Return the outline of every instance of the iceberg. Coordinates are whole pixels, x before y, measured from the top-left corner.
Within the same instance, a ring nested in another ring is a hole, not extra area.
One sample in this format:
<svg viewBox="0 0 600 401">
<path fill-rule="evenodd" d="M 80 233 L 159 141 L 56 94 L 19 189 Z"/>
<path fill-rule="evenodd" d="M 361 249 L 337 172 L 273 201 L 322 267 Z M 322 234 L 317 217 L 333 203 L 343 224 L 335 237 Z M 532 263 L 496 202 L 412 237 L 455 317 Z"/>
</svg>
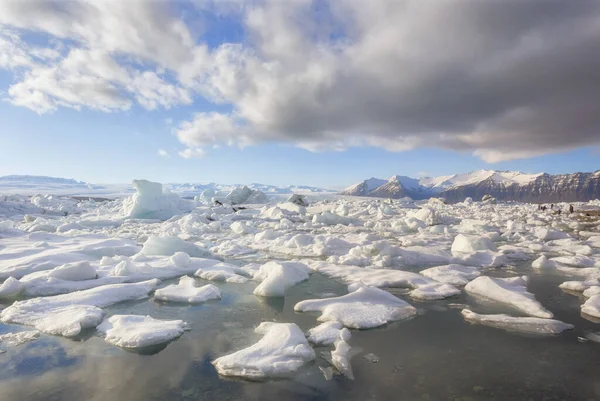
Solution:
<svg viewBox="0 0 600 401">
<path fill-rule="evenodd" d="M 176 215 L 187 213 L 196 207 L 196 202 L 183 199 L 167 190 L 159 183 L 153 182 L 146 180 L 132 180 L 137 193 L 123 200 L 122 212 L 126 216 L 137 219 L 151 219 L 166 220 Z"/>
</svg>

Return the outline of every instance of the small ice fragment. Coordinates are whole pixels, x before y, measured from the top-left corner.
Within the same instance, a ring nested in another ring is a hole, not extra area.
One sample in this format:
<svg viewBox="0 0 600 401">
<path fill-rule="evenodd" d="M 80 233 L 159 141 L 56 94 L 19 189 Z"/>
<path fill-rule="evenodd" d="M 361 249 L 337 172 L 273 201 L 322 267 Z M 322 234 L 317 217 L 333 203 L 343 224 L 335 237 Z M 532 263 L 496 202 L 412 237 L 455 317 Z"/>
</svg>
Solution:
<svg viewBox="0 0 600 401">
<path fill-rule="evenodd" d="M 330 367 L 325 367 L 319 366 L 320 371 L 322 372 L 324 376 L 327 381 L 331 380 L 333 376 L 333 369 Z"/>
<path fill-rule="evenodd" d="M 376 355 L 372 353 L 368 353 L 368 354 L 363 355 L 363 358 L 368 361 L 372 363 L 378 363 L 379 361 L 379 357 Z"/>
<path fill-rule="evenodd" d="M 350 364 L 349 357 L 349 353 L 351 348 L 347 342 L 342 339 L 338 339 L 335 343 L 335 349 L 331 352 L 332 362 L 333 366 L 343 375 L 352 380 L 354 380 L 353 372 Z"/>
</svg>

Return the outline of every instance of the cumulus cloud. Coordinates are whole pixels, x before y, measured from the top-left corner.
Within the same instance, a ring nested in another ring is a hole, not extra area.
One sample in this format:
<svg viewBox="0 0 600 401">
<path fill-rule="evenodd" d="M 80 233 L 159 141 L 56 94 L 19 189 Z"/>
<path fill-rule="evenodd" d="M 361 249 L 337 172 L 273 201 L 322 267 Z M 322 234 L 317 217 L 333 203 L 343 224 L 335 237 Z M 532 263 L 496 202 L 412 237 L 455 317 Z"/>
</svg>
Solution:
<svg viewBox="0 0 600 401">
<path fill-rule="evenodd" d="M 592 1 L 533 0 L 524 2 L 373 0 L 366 7 L 363 1 L 260 0 L 251 4 L 237 1 L 217 8 L 221 2 L 192 2 L 201 12 L 235 15 L 247 36 L 239 43 L 224 43 L 210 47 L 194 35 L 189 18 L 181 18 L 174 7 L 185 3 L 92 1 L 66 2 L 8 0 L 0 4 L 0 25 L 13 29 L 40 31 L 78 44 L 59 59 L 36 60 L 17 37 L 0 38 L 0 49 L 11 48 L 10 62 L 0 56 L 0 68 L 25 68 L 23 79 L 8 90 L 12 102 L 40 111 L 50 111 L 58 107 L 86 107 L 109 111 L 125 110 L 135 102 L 148 110 L 192 103 L 195 97 L 203 97 L 229 112 L 203 110 L 174 126 L 176 135 L 189 149 L 181 153 L 184 158 L 203 154 L 200 148 L 215 145 L 246 146 L 268 142 L 287 143 L 314 151 L 371 145 L 397 152 L 418 147 L 437 147 L 475 154 L 487 162 L 523 158 L 600 143 L 600 103 L 596 100 L 600 82 L 600 3 Z M 77 64 L 76 50 L 93 62 Z"/>
<path fill-rule="evenodd" d="M 158 155 L 165 158 L 169 158 L 170 157 L 169 153 L 165 150 L 163 149 L 159 149 L 157 152 Z"/>
<path fill-rule="evenodd" d="M 200 158 L 205 156 L 207 152 L 200 148 L 188 148 L 184 150 L 179 152 L 180 156 L 186 159 L 195 158 Z"/>
</svg>

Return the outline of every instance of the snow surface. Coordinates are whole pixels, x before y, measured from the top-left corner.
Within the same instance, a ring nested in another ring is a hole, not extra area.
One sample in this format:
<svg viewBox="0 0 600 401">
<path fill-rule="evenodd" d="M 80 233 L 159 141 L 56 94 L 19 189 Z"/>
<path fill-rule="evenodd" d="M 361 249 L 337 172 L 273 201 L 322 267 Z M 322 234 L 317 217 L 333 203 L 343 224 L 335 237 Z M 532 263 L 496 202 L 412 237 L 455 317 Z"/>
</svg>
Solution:
<svg viewBox="0 0 600 401">
<path fill-rule="evenodd" d="M 220 374 L 226 376 L 235 376 L 253 379 L 276 376 L 281 376 L 294 371 L 315 358 L 315 353 L 308 343 L 303 333 L 296 324 L 288 323 L 281 323 L 263 322 L 254 331 L 264 336 L 255 344 L 232 354 L 215 359 L 212 363 Z"/>
</svg>

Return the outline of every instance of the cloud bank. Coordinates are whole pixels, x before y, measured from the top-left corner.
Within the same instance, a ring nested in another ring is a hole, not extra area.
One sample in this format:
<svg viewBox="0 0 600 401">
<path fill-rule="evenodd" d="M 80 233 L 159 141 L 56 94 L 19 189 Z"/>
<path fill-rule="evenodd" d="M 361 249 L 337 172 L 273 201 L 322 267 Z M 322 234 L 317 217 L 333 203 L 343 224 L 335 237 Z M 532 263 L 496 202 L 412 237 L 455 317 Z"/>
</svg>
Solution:
<svg viewBox="0 0 600 401">
<path fill-rule="evenodd" d="M 470 152 L 490 163 L 600 144 L 600 102 L 596 101 L 600 83 L 600 3 L 593 1 L 570 2 L 549 0 L 513 1 L 357 1 L 259 0 L 248 5 L 244 2 L 71 1 L 9 0 L 0 3 L 0 68 L 12 70 L 16 81 L 7 88 L 6 100 L 40 113 L 51 112 L 60 107 L 86 108 L 115 113 L 137 107 L 150 110 L 189 105 L 202 98 L 214 104 L 217 111 L 199 110 L 186 121 L 174 123 L 175 134 L 187 149 L 179 153 L 184 157 L 201 157 L 204 148 L 214 145 L 247 146 L 270 142 L 290 144 L 313 151 L 368 146 L 401 151 L 425 146 Z M 226 18 L 237 21 L 244 34 L 240 42 L 212 42 L 210 18 Z"/>
</svg>

